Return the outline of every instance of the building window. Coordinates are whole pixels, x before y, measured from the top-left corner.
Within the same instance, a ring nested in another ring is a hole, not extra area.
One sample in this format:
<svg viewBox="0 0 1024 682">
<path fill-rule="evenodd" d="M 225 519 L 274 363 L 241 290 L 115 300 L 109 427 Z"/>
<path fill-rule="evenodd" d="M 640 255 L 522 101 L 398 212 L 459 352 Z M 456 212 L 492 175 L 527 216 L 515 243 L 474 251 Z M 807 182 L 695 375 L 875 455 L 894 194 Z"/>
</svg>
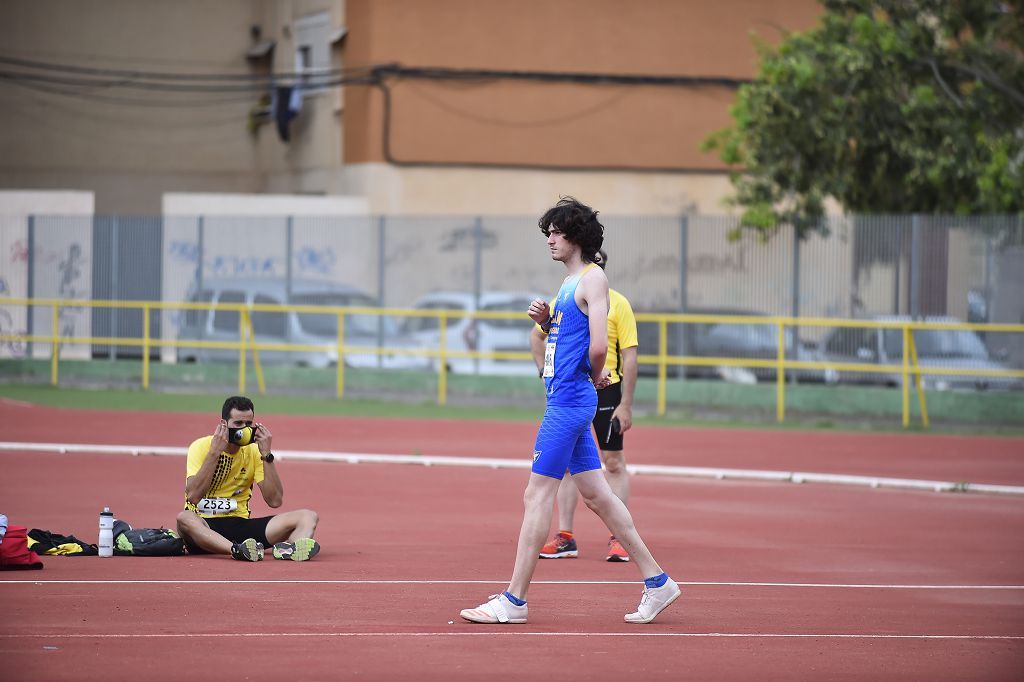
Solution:
<svg viewBox="0 0 1024 682">
<path fill-rule="evenodd" d="M 329 13 L 323 12 L 298 18 L 294 25 L 295 51 L 295 65 L 296 73 L 300 74 L 303 88 L 306 92 L 322 91 L 326 88 L 321 84 L 331 77 L 325 73 L 331 69 L 330 40 L 332 36 Z"/>
</svg>

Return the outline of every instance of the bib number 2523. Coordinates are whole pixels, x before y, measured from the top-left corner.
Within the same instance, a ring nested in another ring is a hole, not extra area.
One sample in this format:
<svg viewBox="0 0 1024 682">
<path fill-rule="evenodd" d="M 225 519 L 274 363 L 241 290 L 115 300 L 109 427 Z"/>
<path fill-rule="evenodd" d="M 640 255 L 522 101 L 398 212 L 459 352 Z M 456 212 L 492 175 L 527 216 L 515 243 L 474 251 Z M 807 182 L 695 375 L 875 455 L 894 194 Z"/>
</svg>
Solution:
<svg viewBox="0 0 1024 682">
<path fill-rule="evenodd" d="M 197 512 L 208 514 L 226 514 L 237 510 L 237 501 L 232 498 L 202 498 L 196 505 Z"/>
</svg>

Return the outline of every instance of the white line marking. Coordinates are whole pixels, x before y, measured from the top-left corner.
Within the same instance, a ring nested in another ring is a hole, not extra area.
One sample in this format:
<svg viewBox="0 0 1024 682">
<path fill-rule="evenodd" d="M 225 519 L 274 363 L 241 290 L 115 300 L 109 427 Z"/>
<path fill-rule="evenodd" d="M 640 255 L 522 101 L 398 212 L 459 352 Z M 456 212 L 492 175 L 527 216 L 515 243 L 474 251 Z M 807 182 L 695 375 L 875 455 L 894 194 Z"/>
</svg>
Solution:
<svg viewBox="0 0 1024 682">
<path fill-rule="evenodd" d="M 331 584 L 346 585 L 499 585 L 507 583 L 507 579 L 489 580 L 291 580 L 175 580 L 0 580 L 0 585 L 24 584 L 29 585 L 67 584 L 72 585 L 164 585 L 169 584 L 186 585 L 221 584 L 244 585 L 327 585 Z M 678 585 L 689 586 L 722 587 L 773 587 L 796 588 L 953 590 L 1024 590 L 1024 585 L 940 585 L 918 584 L 862 584 L 816 583 L 740 582 L 678 581 Z M 640 581 L 550 581 L 534 580 L 531 585 L 606 585 L 639 587 Z"/>
<path fill-rule="evenodd" d="M 1019 486 L 836 474 L 798 472 L 629 464 L 626 470 L 632 474 L 646 474 L 691 477 L 715 480 L 737 479 L 799 483 L 823 483 L 862 486 L 873 488 L 895 488 L 924 490 L 938 492 L 967 492 L 1024 495 L 1024 486 Z M 280 450 L 274 454 L 284 459 L 296 459 L 345 462 L 352 464 L 365 463 L 411 464 L 427 466 L 456 466 L 498 469 L 528 469 L 532 463 L 529 458 L 510 459 L 432 455 L 406 455 Z M 88 453 L 185 456 L 186 448 L 163 446 L 0 442 L 0 451 L 25 451 L 69 453 Z"/>
<path fill-rule="evenodd" d="M 200 638 L 229 637 L 274 638 L 287 637 L 304 638 L 327 637 L 337 638 L 382 637 L 390 638 L 401 637 L 579 637 L 659 637 L 704 638 L 847 639 L 984 640 L 1024 640 L 1024 636 L 1012 635 L 884 634 L 861 633 L 722 633 L 624 632 L 528 632 L 491 630 L 487 632 L 335 632 L 313 633 L 306 632 L 198 633 L 162 633 L 144 634 L 134 633 L 112 634 L 0 634 L 0 639 L 110 639 L 161 638 Z"/>
</svg>

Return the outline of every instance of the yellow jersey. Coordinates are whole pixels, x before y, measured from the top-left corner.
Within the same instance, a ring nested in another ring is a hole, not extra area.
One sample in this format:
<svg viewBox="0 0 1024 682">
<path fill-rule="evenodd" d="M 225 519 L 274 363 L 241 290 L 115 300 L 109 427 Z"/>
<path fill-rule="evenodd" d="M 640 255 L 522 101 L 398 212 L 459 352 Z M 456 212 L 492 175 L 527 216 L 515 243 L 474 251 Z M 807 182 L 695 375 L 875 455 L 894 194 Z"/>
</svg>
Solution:
<svg viewBox="0 0 1024 682">
<path fill-rule="evenodd" d="M 264 481 L 264 469 L 258 444 L 253 443 L 239 449 L 234 455 L 227 452 L 220 453 L 215 472 L 209 489 L 203 493 L 203 497 L 198 504 L 190 504 L 186 498 L 185 508 L 205 518 L 232 516 L 250 518 L 249 502 L 254 484 Z M 213 436 L 211 435 L 196 440 L 189 447 L 186 467 L 187 471 L 186 478 L 196 476 L 207 456 Z"/>
<path fill-rule="evenodd" d="M 622 378 L 622 365 L 621 350 L 638 346 L 637 323 L 631 306 L 627 298 L 613 289 L 609 289 L 608 348 L 605 367 L 611 372 L 611 383 L 619 383 Z"/>
</svg>

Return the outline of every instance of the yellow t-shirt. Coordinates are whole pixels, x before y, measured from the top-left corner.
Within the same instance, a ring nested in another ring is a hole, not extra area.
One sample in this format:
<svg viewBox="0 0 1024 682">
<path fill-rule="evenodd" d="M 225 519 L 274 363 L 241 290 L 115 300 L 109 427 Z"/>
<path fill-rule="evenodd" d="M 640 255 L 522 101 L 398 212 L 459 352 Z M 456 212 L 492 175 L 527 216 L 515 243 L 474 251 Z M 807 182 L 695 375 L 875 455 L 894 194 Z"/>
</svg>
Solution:
<svg viewBox="0 0 1024 682">
<path fill-rule="evenodd" d="M 258 445 L 254 443 L 243 447 L 234 455 L 224 452 L 220 453 L 216 469 L 209 489 L 205 492 L 199 505 L 192 505 L 186 498 L 185 508 L 205 518 L 212 518 L 230 516 L 249 518 L 250 514 L 249 505 L 253 485 L 264 481 L 264 470 Z M 213 435 L 197 439 L 189 447 L 187 459 L 187 478 L 197 474 L 207 456 Z"/>
<path fill-rule="evenodd" d="M 613 289 L 609 289 L 608 344 L 608 350 L 605 366 L 611 373 L 610 379 L 612 384 L 620 382 L 622 378 L 622 371 L 621 350 L 638 346 L 637 327 L 635 316 L 628 299 L 620 293 Z M 553 308 L 554 302 L 548 302 Z"/>
<path fill-rule="evenodd" d="M 621 294 L 613 289 L 609 289 L 608 349 L 605 367 L 611 372 L 611 383 L 619 383 L 622 378 L 622 367 L 621 350 L 638 346 L 637 327 L 634 313 L 628 300 Z"/>
</svg>

